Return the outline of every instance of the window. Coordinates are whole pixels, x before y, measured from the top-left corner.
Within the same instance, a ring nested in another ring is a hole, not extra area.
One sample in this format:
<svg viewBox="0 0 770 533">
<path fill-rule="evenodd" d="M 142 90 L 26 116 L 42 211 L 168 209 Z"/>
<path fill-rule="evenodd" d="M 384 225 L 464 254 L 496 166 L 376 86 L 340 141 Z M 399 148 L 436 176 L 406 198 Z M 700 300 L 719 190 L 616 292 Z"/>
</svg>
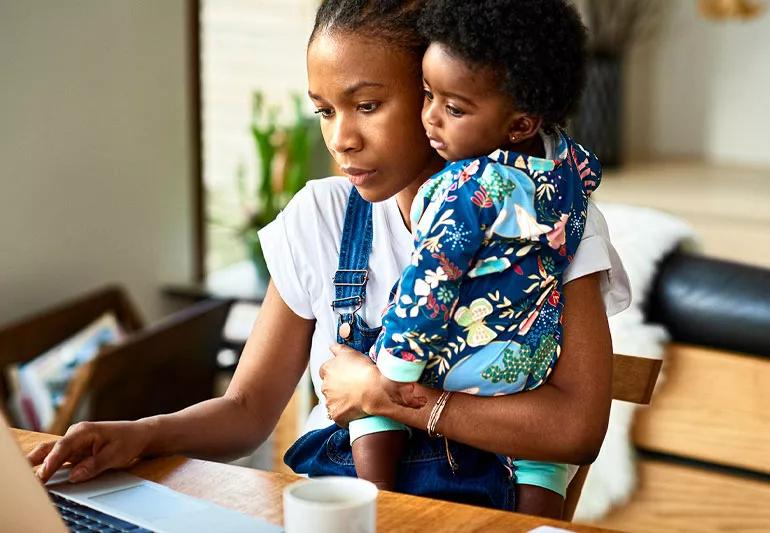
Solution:
<svg viewBox="0 0 770 533">
<path fill-rule="evenodd" d="M 305 50 L 317 7 L 318 0 L 201 0 L 200 26 L 203 186 L 205 213 L 205 271 L 210 272 L 246 258 L 246 249 L 235 230 L 245 219 L 239 197 L 236 177 L 240 166 L 244 167 L 248 189 L 254 191 L 257 159 L 249 129 L 253 91 L 262 91 L 268 104 L 280 106 L 282 113 L 278 116 L 285 121 L 292 118 L 291 94 L 300 94 L 311 110 L 306 94 Z"/>
</svg>

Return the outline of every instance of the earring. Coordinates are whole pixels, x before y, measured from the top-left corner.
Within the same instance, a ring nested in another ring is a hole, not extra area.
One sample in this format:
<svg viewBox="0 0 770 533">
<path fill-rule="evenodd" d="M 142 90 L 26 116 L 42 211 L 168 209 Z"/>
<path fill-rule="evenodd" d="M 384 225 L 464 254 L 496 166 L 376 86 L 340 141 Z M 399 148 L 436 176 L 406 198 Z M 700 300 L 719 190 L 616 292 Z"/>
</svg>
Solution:
<svg viewBox="0 0 770 533">
<path fill-rule="evenodd" d="M 517 138 L 516 139 L 516 135 L 511 134 L 510 137 L 510 139 L 511 143 L 515 143 Z"/>
</svg>

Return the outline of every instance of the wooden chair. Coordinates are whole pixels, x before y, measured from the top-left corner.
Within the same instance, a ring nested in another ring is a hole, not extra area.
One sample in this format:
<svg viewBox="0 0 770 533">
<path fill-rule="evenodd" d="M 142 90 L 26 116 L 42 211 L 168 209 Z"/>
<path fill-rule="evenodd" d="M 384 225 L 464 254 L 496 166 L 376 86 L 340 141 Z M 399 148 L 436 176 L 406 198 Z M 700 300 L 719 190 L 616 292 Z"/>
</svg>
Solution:
<svg viewBox="0 0 770 533">
<path fill-rule="evenodd" d="M 9 365 L 27 362 L 75 334 L 106 312 L 114 313 L 117 321 L 127 333 L 142 329 L 143 322 L 135 307 L 120 286 L 108 286 L 59 304 L 49 309 L 0 327 L 0 371 Z M 4 374 L 0 374 L 0 407 L 5 411 L 6 417 L 9 414 L 5 408 L 5 401 L 9 393 Z"/>
<path fill-rule="evenodd" d="M 60 407 L 48 432 L 62 434 L 71 423 L 78 409 L 87 401 L 88 420 L 132 419 L 176 410 L 212 397 L 216 370 L 216 354 L 221 342 L 221 333 L 231 303 L 223 301 L 207 301 L 196 304 L 143 329 L 141 319 L 121 287 L 111 286 L 91 293 L 0 329 L 0 370 L 8 365 L 26 362 L 75 334 L 104 313 L 112 311 L 128 335 L 120 344 L 104 347 L 94 359 L 77 370 L 70 384 L 64 404 Z M 7 395 L 7 387 L 0 382 L 0 408 Z"/>
<path fill-rule="evenodd" d="M 661 368 L 662 360 L 614 354 L 613 359 L 613 371 L 612 394 L 613 399 L 626 401 L 641 404 L 649 404 Z M 562 520 L 571 521 L 574 515 L 590 465 L 581 465 L 569 485 L 566 495 Z"/>
</svg>

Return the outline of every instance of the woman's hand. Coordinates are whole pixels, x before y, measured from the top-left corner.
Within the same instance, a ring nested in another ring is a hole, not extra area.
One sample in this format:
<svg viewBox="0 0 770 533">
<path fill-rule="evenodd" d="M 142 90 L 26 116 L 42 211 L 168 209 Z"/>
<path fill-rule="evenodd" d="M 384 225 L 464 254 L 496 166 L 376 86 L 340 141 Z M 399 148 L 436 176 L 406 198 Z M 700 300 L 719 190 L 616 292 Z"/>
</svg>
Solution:
<svg viewBox="0 0 770 533">
<path fill-rule="evenodd" d="M 413 409 L 419 409 L 425 406 L 427 402 L 427 397 L 419 393 L 420 389 L 417 383 L 405 383 L 393 381 L 380 374 L 379 384 L 387 396 L 390 401 L 403 407 L 407 407 Z"/>
<path fill-rule="evenodd" d="M 377 392 L 378 379 L 380 374 L 373 362 L 365 355 L 345 345 L 337 344 L 331 346 L 330 350 L 334 356 L 322 365 L 319 371 L 319 375 L 323 381 L 322 392 L 326 400 L 327 411 L 329 415 L 337 424 L 346 427 L 350 421 L 368 415 L 365 411 L 366 397 Z"/>
<path fill-rule="evenodd" d="M 61 439 L 39 444 L 27 456 L 31 464 L 35 466 L 42 463 L 36 474 L 45 483 L 66 461 L 73 465 L 68 479 L 73 482 L 85 481 L 108 469 L 125 468 L 134 464 L 144 452 L 150 440 L 150 429 L 141 421 L 135 422 L 81 422 L 70 427 Z"/>
<path fill-rule="evenodd" d="M 337 344 L 331 347 L 333 357 L 321 366 L 319 373 L 323 381 L 322 392 L 325 396 L 328 414 L 337 424 L 346 427 L 351 420 L 378 413 L 383 407 L 394 404 L 416 409 L 422 408 L 427 402 L 427 398 L 420 392 L 425 389 L 414 383 L 398 383 L 385 378 L 373 363 L 369 357 L 345 345 Z"/>
</svg>

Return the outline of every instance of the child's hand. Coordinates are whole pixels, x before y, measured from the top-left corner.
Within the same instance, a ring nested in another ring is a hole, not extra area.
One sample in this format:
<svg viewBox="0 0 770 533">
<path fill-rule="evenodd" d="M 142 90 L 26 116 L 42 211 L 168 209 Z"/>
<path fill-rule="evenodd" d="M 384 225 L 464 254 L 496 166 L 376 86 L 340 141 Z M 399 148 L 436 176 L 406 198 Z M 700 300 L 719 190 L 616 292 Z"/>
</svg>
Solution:
<svg viewBox="0 0 770 533">
<path fill-rule="evenodd" d="M 381 386 L 393 403 L 406 407 L 417 409 L 422 408 L 427 402 L 427 398 L 416 394 L 415 391 L 416 388 L 414 383 L 404 383 L 393 381 L 381 375 L 380 380 Z"/>
</svg>

